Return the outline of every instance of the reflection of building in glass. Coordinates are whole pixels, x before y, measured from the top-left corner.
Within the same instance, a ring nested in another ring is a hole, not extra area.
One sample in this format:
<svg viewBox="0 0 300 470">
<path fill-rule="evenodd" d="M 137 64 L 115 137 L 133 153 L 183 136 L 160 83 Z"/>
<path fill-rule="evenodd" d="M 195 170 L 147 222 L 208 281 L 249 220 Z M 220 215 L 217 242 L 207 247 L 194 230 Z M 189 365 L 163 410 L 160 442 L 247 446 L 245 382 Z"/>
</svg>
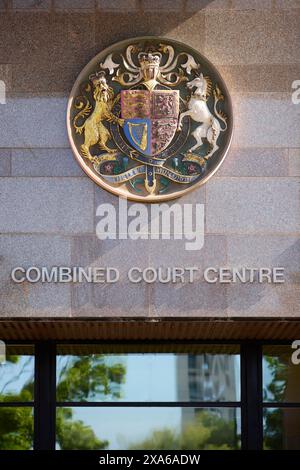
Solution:
<svg viewBox="0 0 300 470">
<path fill-rule="evenodd" d="M 181 354 L 177 356 L 177 382 L 178 400 L 185 402 L 198 401 L 208 402 L 231 401 L 237 401 L 236 364 L 236 356 L 228 354 L 210 354 L 204 353 L 200 355 L 190 354 Z M 216 412 L 220 418 L 227 420 L 231 420 L 235 418 L 235 409 L 231 408 L 217 408 Z M 195 409 L 191 408 L 182 408 L 182 426 L 193 419 L 195 415 Z"/>
</svg>

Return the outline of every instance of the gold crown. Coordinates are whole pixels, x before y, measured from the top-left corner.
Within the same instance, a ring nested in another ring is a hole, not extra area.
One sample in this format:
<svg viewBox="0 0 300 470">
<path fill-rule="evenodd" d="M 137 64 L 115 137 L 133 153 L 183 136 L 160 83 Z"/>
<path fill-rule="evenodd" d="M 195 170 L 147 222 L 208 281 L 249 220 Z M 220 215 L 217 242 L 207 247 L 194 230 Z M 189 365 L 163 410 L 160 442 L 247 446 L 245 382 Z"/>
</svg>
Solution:
<svg viewBox="0 0 300 470">
<path fill-rule="evenodd" d="M 150 53 L 144 52 L 140 52 L 138 55 L 138 59 L 141 66 L 146 65 L 159 65 L 162 57 L 161 53 L 157 52 Z"/>
</svg>

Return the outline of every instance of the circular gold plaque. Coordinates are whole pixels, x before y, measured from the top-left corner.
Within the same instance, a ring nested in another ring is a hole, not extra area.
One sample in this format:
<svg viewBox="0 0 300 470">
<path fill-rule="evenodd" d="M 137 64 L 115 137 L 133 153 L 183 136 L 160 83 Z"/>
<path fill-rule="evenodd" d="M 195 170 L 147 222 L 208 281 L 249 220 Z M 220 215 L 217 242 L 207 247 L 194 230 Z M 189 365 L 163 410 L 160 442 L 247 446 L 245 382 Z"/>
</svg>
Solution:
<svg viewBox="0 0 300 470">
<path fill-rule="evenodd" d="M 69 99 L 67 115 L 68 134 L 74 155 L 85 172 L 99 185 L 112 193 L 135 201 L 154 202 L 176 198 L 202 184 L 215 173 L 225 157 L 231 141 L 233 124 L 231 100 L 226 85 L 218 72 L 210 62 L 195 50 L 185 44 L 165 38 L 151 37 L 141 37 L 119 42 L 101 52 L 88 63 L 76 80 Z"/>
</svg>

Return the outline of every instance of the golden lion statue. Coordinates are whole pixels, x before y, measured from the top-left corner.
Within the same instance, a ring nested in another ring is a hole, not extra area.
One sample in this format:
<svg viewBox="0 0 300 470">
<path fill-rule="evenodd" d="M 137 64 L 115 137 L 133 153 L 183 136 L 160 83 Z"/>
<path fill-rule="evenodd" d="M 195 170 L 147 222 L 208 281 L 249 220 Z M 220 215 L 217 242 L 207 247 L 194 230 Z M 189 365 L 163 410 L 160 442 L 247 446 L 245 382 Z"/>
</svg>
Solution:
<svg viewBox="0 0 300 470">
<path fill-rule="evenodd" d="M 103 123 L 103 121 L 116 121 L 121 127 L 125 121 L 112 114 L 112 109 L 119 96 L 115 100 L 113 89 L 109 86 L 103 73 L 100 73 L 92 78 L 93 90 L 93 95 L 95 102 L 95 106 L 93 112 L 90 114 L 92 107 L 87 99 L 86 105 L 85 105 L 74 118 L 73 123 L 76 133 L 82 134 L 84 130 L 84 144 L 81 145 L 81 149 L 82 155 L 91 160 L 95 159 L 90 153 L 90 147 L 98 143 L 99 147 L 109 153 L 114 153 L 116 150 L 107 146 L 107 142 L 112 138 L 110 132 Z M 77 124 L 78 120 L 89 115 L 89 116 L 81 126 Z M 79 109 L 83 107 L 83 102 L 77 107 Z"/>
</svg>

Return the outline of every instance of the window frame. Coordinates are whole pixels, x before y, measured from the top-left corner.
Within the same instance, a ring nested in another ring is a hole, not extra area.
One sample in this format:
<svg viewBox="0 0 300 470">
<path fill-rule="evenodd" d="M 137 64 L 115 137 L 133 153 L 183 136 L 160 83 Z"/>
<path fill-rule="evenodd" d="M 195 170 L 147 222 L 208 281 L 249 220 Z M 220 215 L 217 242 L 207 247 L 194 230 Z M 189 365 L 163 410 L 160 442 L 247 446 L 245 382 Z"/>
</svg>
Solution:
<svg viewBox="0 0 300 470">
<path fill-rule="evenodd" d="M 275 402 L 269 403 L 263 402 L 262 349 L 263 345 L 291 345 L 292 340 L 261 340 L 257 341 L 221 340 L 215 340 L 191 340 L 181 341 L 177 340 L 167 341 L 155 340 L 143 341 L 143 344 L 170 344 L 203 345 L 216 344 L 225 345 L 234 344 L 240 346 L 240 388 L 241 394 L 239 402 L 149 402 L 125 402 L 56 402 L 56 345 L 61 344 L 107 344 L 114 345 L 126 344 L 139 345 L 141 341 L 64 340 L 34 341 L 5 341 L 7 345 L 11 344 L 20 345 L 33 345 L 35 349 L 35 369 L 34 402 L 27 402 L 24 406 L 33 406 L 34 418 L 34 450 L 55 450 L 56 435 L 55 424 L 57 406 L 86 407 L 149 407 L 157 406 L 166 407 L 180 407 L 219 408 L 224 407 L 241 408 L 241 450 L 263 450 L 263 409 L 277 407 Z M 0 406 L 23 406 L 22 402 L 12 403 L 6 404 L 0 403 Z M 294 402 L 283 406 L 286 407 L 295 407 Z"/>
</svg>

